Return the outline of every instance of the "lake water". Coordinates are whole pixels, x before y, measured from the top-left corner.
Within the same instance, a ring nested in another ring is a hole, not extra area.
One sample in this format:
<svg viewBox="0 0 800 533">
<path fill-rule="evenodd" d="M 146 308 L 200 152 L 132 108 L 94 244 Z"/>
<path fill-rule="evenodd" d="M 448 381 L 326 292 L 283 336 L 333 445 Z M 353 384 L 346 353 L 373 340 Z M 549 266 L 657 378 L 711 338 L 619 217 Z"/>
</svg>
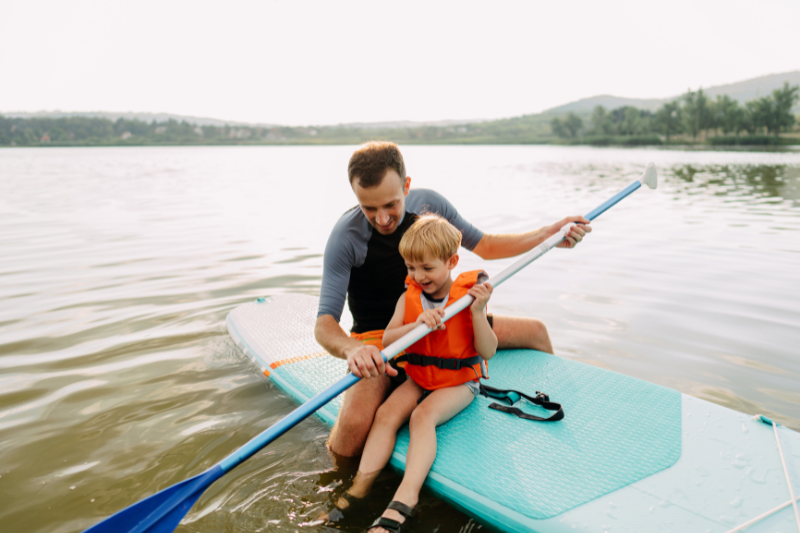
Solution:
<svg viewBox="0 0 800 533">
<path fill-rule="evenodd" d="M 356 202 L 347 184 L 346 164 L 353 147 L 162 147 L 141 148 L 3 149 L 0 157 L 0 531 L 78 532 L 139 499 L 206 469 L 296 407 L 293 402 L 268 382 L 227 336 L 223 318 L 237 305 L 260 296 L 284 292 L 319 293 L 323 248 L 334 221 Z M 403 149 L 413 186 L 433 188 L 445 194 L 466 218 L 488 233 L 511 233 L 536 228 L 570 214 L 584 214 L 640 175 L 649 160 L 659 166 L 659 190 L 642 189 L 596 220 L 591 236 L 575 250 L 554 250 L 497 290 L 489 306 L 494 313 L 538 317 L 547 323 L 558 355 L 640 378 L 747 413 L 762 413 L 800 431 L 800 152 L 702 151 L 531 146 L 410 146 Z M 355 466 L 336 469 L 325 447 L 327 427 L 310 418 L 211 487 L 178 529 L 183 532 L 327 531 L 324 527 L 302 526 L 323 511 Z M 420 506 L 419 531 L 466 532 L 486 529 L 429 494 Z M 394 472 L 385 473 L 367 510 L 337 527 L 357 532 L 379 515 L 400 480 Z M 462 267 L 499 271 L 507 261 L 487 263 L 464 251 Z"/>
</svg>

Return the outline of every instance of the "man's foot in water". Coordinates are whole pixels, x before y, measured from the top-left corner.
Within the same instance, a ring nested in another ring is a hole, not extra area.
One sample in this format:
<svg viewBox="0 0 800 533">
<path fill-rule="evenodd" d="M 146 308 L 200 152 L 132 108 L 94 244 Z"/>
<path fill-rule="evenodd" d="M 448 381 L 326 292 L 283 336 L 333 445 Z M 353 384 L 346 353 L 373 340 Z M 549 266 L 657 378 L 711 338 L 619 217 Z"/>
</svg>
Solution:
<svg viewBox="0 0 800 533">
<path fill-rule="evenodd" d="M 312 524 L 330 523 L 334 523 L 339 521 L 363 503 L 380 471 L 367 474 L 357 473 L 353 482 L 353 486 L 345 493 L 339 497 L 333 507 L 326 513 L 318 517 Z"/>
</svg>

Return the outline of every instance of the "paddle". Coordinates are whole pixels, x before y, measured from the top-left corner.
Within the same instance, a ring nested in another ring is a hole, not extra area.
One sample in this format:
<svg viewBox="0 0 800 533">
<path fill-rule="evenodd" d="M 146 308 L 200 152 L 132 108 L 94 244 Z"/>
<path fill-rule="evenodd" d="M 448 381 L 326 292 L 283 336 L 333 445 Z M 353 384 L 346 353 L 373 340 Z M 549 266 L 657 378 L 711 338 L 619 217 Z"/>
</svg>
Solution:
<svg viewBox="0 0 800 533">
<path fill-rule="evenodd" d="M 85 533 L 167 533 L 172 532 L 196 501 L 212 483 L 240 464 L 353 385 L 360 379 L 349 373 L 344 378 L 293 411 L 277 423 L 257 436 L 219 463 L 205 472 L 161 491 L 121 511 L 88 529 Z M 557 233 L 523 256 L 488 281 L 496 287 L 562 241 L 573 224 L 567 224 Z M 586 219 L 592 220 L 645 184 L 656 189 L 657 179 L 655 166 L 650 162 L 640 179 L 636 181 L 586 215 Z M 412 344 L 431 332 L 424 324 L 413 329 L 382 352 L 385 361 L 394 357 Z M 471 304 L 473 300 L 471 296 L 464 296 L 446 308 L 444 320 L 448 320 Z"/>
</svg>

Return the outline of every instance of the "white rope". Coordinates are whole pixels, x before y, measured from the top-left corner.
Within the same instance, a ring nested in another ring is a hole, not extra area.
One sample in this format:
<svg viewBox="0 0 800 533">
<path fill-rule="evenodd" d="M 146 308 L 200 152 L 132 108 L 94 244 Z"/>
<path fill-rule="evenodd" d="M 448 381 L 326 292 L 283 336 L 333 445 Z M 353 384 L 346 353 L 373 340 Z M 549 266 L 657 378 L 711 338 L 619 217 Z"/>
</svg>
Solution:
<svg viewBox="0 0 800 533">
<path fill-rule="evenodd" d="M 734 528 L 725 533 L 736 533 L 743 530 L 756 523 L 780 511 L 785 508 L 794 503 L 792 500 L 790 500 L 778 506 L 773 509 L 762 514 L 754 518 L 749 521 Z"/>
<path fill-rule="evenodd" d="M 777 444 L 788 487 L 796 521 L 798 532 L 800 533 L 800 514 L 799 514 L 796 500 L 790 478 L 789 473 L 782 450 L 777 428 L 777 424 L 773 420 L 772 424 Z"/>
<path fill-rule="evenodd" d="M 761 419 L 762 421 L 767 420 L 772 424 L 780 457 L 790 494 L 790 500 L 780 505 L 775 508 L 760 515 L 726 532 L 727 533 L 736 533 L 743 530 L 756 523 L 780 511 L 790 505 L 793 506 L 798 532 L 800 532 L 800 516 L 798 512 L 797 502 L 800 498 L 795 497 L 789 475 L 777 430 L 777 424 L 773 421 L 761 415 L 754 415 L 751 420 Z"/>
</svg>

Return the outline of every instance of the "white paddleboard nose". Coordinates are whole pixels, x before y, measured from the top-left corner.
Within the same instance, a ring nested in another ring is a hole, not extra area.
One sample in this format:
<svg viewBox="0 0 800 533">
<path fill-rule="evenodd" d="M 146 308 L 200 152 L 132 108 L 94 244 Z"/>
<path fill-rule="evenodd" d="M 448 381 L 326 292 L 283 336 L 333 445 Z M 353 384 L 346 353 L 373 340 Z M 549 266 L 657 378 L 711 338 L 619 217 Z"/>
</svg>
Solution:
<svg viewBox="0 0 800 533">
<path fill-rule="evenodd" d="M 647 185 L 650 189 L 657 189 L 657 172 L 654 163 L 650 162 L 647 166 L 642 176 L 639 181 L 643 184 Z"/>
</svg>

